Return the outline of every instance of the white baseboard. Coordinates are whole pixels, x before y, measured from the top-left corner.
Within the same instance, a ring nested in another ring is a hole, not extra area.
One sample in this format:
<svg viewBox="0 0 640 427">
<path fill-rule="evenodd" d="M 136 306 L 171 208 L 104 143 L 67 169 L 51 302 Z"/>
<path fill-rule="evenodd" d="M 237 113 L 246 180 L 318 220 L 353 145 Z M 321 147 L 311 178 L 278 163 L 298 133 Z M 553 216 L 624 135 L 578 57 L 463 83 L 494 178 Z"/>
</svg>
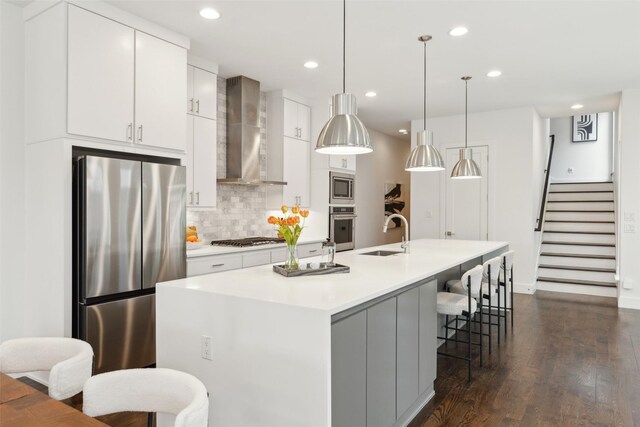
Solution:
<svg viewBox="0 0 640 427">
<path fill-rule="evenodd" d="M 535 282 L 532 284 L 515 282 L 514 284 L 513 291 L 514 293 L 527 294 L 533 294 L 535 293 L 537 288 Z"/>
<path fill-rule="evenodd" d="M 617 288 L 613 287 L 593 286 L 574 284 L 555 283 L 539 281 L 537 283 L 537 290 L 567 293 L 596 296 L 609 297 L 617 297 Z M 640 299 L 638 299 L 638 307 L 640 310 Z"/>
<path fill-rule="evenodd" d="M 619 296 L 618 301 L 618 307 L 620 308 L 624 308 L 640 310 L 640 298 L 636 297 Z"/>
</svg>

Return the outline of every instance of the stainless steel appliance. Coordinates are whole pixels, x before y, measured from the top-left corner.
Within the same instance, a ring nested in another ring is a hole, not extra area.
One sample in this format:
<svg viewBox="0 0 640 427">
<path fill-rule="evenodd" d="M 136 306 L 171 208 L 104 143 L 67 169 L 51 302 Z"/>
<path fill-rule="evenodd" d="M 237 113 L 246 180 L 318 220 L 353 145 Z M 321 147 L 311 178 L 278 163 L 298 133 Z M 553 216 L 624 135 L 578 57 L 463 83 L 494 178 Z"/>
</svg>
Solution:
<svg viewBox="0 0 640 427">
<path fill-rule="evenodd" d="M 357 215 L 355 213 L 355 207 L 345 206 L 334 206 L 330 208 L 330 222 L 329 226 L 330 236 L 330 240 L 336 243 L 336 251 L 340 251 L 351 250 L 355 248 L 355 223 Z"/>
<path fill-rule="evenodd" d="M 330 172 L 330 204 L 355 204 L 355 175 L 335 172 Z"/>
<path fill-rule="evenodd" d="M 168 164 L 154 163 L 133 159 L 105 157 L 81 154 L 74 159 L 74 294 L 73 335 L 90 343 L 95 351 L 95 373 L 120 369 L 149 366 L 155 364 L 155 283 L 186 277 L 186 252 L 185 248 L 186 220 L 186 175 L 184 167 Z"/>
<path fill-rule="evenodd" d="M 258 246 L 272 244 L 285 243 L 285 238 L 269 237 L 246 237 L 248 238 L 234 239 L 220 240 L 212 241 L 210 245 L 219 246 L 242 247 Z"/>
</svg>

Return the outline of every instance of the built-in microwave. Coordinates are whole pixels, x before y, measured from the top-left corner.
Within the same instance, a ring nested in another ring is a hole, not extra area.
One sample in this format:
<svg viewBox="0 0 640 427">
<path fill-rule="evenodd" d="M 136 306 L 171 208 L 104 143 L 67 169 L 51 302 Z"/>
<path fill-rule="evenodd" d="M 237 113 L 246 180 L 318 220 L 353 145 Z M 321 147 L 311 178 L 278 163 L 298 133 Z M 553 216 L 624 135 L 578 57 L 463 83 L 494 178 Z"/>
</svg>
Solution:
<svg viewBox="0 0 640 427">
<path fill-rule="evenodd" d="M 355 175 L 335 172 L 330 172 L 330 204 L 355 204 L 355 196 L 354 192 L 355 186 Z"/>
</svg>

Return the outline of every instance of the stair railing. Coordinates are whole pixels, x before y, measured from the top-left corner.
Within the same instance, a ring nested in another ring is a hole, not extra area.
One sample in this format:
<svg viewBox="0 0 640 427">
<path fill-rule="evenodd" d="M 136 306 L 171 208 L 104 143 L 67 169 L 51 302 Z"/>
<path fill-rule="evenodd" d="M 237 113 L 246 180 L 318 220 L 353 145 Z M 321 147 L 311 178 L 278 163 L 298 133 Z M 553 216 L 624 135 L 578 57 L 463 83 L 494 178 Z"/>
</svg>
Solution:
<svg viewBox="0 0 640 427">
<path fill-rule="evenodd" d="M 541 231 L 544 220 L 546 202 L 548 191 L 551 165 L 554 146 L 555 139 L 555 135 L 550 135 L 550 139 L 551 137 L 549 152 L 547 160 L 547 166 L 544 172 L 545 177 L 544 180 L 544 184 L 541 201 L 539 215 L 537 219 L 537 224 L 534 230 L 537 231 Z"/>
</svg>

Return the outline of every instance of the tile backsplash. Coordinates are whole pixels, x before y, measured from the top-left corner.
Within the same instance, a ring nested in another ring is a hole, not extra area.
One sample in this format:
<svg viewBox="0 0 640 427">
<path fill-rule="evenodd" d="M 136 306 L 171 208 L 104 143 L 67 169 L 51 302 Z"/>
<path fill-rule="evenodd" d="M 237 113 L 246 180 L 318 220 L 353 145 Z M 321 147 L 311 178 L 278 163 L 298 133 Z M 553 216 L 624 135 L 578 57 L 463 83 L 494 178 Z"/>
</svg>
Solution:
<svg viewBox="0 0 640 427">
<path fill-rule="evenodd" d="M 274 236 L 273 226 L 266 223 L 267 212 L 266 205 L 266 187 L 260 186 L 225 185 L 217 184 L 217 207 L 205 210 L 187 209 L 187 224 L 197 226 L 199 234 L 207 240 L 248 237 L 253 236 Z M 224 178 L 226 174 L 226 79 L 218 76 L 218 88 L 217 137 L 217 178 Z M 266 131 L 266 95 L 261 92 L 260 107 L 260 157 L 261 179 L 265 179 L 267 166 Z"/>
</svg>

